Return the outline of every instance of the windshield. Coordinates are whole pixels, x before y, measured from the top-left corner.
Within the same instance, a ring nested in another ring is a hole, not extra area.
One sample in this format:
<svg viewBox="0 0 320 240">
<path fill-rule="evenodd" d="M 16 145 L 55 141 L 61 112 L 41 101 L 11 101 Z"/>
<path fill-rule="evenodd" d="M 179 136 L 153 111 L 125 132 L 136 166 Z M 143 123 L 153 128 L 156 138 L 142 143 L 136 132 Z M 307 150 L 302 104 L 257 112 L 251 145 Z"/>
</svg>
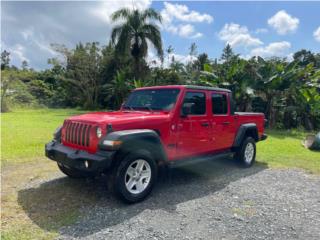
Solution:
<svg viewBox="0 0 320 240">
<path fill-rule="evenodd" d="M 132 92 L 129 96 L 127 102 L 123 105 L 124 109 L 137 110 L 142 110 L 140 109 L 153 111 L 154 110 L 162 110 L 167 111 L 171 110 L 174 105 L 176 101 L 177 96 L 180 90 L 178 89 L 150 89 L 146 90 L 139 90 Z"/>
</svg>

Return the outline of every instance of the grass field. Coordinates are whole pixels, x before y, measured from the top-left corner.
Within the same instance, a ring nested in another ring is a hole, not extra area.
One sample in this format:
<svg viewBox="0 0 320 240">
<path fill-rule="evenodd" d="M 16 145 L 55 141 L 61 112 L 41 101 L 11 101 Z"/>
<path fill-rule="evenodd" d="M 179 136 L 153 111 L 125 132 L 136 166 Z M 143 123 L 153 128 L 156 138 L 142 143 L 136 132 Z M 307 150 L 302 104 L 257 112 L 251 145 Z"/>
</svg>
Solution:
<svg viewBox="0 0 320 240">
<path fill-rule="evenodd" d="M 47 161 L 44 157 L 44 144 L 52 139 L 52 135 L 55 129 L 62 124 L 64 119 L 69 116 L 82 113 L 83 112 L 73 109 L 41 109 L 33 110 L 17 109 L 15 111 L 1 114 L 1 181 L 2 183 L 1 196 L 2 239 L 12 240 L 29 239 L 53 239 L 57 234 L 57 229 L 74 221 L 78 215 L 79 201 L 72 196 L 67 194 L 75 191 L 74 186 L 70 186 L 66 185 L 63 189 L 59 188 L 49 188 L 42 191 L 35 198 L 32 193 L 25 194 L 20 190 L 30 183 L 41 179 L 44 181 L 58 171 L 55 162 Z M 41 203 L 45 201 L 47 202 L 54 201 L 54 199 L 75 199 L 65 204 L 51 205 L 40 207 Z M 39 208 L 31 217 L 41 224 L 35 224 L 25 212 L 25 208 L 35 208 Z M 41 229 L 38 225 L 42 225 Z"/>
<path fill-rule="evenodd" d="M 52 180 L 58 172 L 56 165 L 53 161 L 48 161 L 44 156 L 44 144 L 52 138 L 53 131 L 60 125 L 67 116 L 80 114 L 80 111 L 68 109 L 41 109 L 39 110 L 17 110 L 13 112 L 1 114 L 1 140 L 2 144 L 1 149 L 2 156 L 1 161 L 2 166 L 1 171 L 2 188 L 1 192 L 2 222 L 2 239 L 51 239 L 55 237 L 59 228 L 75 221 L 79 217 L 80 199 L 82 204 L 94 204 L 96 194 L 87 194 L 95 189 L 83 186 L 83 182 L 60 180 L 59 184 L 42 184 Z M 301 146 L 301 141 L 307 133 L 296 131 L 268 131 L 269 138 L 265 141 L 257 144 L 257 160 L 269 167 L 284 168 L 291 167 L 302 168 L 311 173 L 320 174 L 320 152 L 309 151 Z M 39 181 L 40 186 L 33 186 Z M 57 187 L 63 185 L 63 188 Z"/>
<path fill-rule="evenodd" d="M 269 166 L 267 167 L 285 168 L 290 167 L 301 168 L 311 173 L 320 174 L 320 152 L 315 151 L 311 151 L 305 148 L 301 145 L 301 141 L 307 133 L 299 131 L 267 131 L 268 135 L 268 140 L 258 143 L 257 150 L 257 161 L 265 163 Z"/>
<path fill-rule="evenodd" d="M 2 125 L 1 129 L 2 137 L 1 136 L 2 144 L 1 150 L 2 152 L 2 166 L 6 166 L 8 164 L 20 163 L 34 161 L 35 158 L 43 157 L 44 149 L 44 144 L 51 140 L 55 129 L 62 124 L 65 118 L 72 115 L 80 114 L 82 112 L 72 109 L 49 109 L 27 110 L 20 109 L 22 110 L 16 110 L 12 112 L 1 114 Z"/>
</svg>

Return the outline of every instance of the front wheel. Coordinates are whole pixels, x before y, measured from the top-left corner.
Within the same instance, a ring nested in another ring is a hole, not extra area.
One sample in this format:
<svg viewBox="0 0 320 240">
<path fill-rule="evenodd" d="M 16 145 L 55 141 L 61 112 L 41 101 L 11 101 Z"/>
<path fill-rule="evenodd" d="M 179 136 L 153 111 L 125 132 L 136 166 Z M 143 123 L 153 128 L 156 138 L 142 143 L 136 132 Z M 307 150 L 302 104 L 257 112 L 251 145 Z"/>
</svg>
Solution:
<svg viewBox="0 0 320 240">
<path fill-rule="evenodd" d="M 120 161 L 119 165 L 114 169 L 113 185 L 113 189 L 118 196 L 125 201 L 131 203 L 137 202 L 141 201 L 149 195 L 153 187 L 157 174 L 157 166 L 152 156 L 146 151 L 139 151 L 135 153 L 130 153 L 123 158 L 124 159 L 119 159 Z"/>
<path fill-rule="evenodd" d="M 252 137 L 248 137 L 246 138 L 245 138 L 235 155 L 236 160 L 244 167 L 251 167 L 255 161 L 256 153 L 256 146 L 255 141 Z"/>
</svg>

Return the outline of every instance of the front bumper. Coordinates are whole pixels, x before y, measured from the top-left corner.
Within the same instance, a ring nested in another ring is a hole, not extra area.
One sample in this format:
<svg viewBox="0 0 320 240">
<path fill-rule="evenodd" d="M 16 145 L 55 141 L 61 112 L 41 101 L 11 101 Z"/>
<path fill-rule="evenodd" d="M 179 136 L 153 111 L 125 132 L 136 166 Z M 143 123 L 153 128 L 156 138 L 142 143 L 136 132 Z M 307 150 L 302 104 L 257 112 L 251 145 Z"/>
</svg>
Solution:
<svg viewBox="0 0 320 240">
<path fill-rule="evenodd" d="M 89 172 L 102 172 L 110 168 L 113 160 L 114 152 L 110 151 L 98 151 L 94 154 L 91 154 L 85 151 L 81 150 L 74 149 L 65 146 L 55 141 L 51 141 L 45 145 L 45 155 L 50 159 L 70 168 L 74 168 L 82 171 Z M 85 161 L 87 161 L 87 165 L 86 167 Z"/>
</svg>

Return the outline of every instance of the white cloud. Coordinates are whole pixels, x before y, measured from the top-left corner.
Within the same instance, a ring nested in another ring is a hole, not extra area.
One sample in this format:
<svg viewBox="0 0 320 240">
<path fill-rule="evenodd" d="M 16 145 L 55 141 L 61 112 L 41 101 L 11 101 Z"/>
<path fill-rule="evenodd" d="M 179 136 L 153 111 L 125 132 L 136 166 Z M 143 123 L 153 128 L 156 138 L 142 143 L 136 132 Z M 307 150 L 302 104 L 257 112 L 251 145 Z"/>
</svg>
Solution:
<svg viewBox="0 0 320 240">
<path fill-rule="evenodd" d="M 190 24 L 186 24 L 188 25 L 183 25 L 180 29 L 180 31 L 179 35 L 182 36 L 187 37 L 194 33 L 194 27 Z"/>
<path fill-rule="evenodd" d="M 288 14 L 285 10 L 282 10 L 278 12 L 268 20 L 268 24 L 276 30 L 278 34 L 285 35 L 285 34 L 295 32 L 295 31 L 298 27 L 300 21 L 299 20 L 299 19 Z"/>
<path fill-rule="evenodd" d="M 202 33 L 196 32 L 194 26 L 190 24 L 180 24 L 182 25 L 174 26 L 169 26 L 168 31 L 172 32 L 173 33 L 177 34 L 182 37 L 189 38 L 198 38 L 202 36 Z"/>
<path fill-rule="evenodd" d="M 150 6 L 152 0 L 144 0 L 134 1 L 130 0 L 124 1 L 118 1 L 114 0 L 105 2 L 91 1 L 77 1 L 51 2 L 46 2 L 40 3 L 36 1 L 26 2 L 22 1 L 18 2 L 9 1 L 1 2 L 1 15 L 2 13 L 1 24 L 7 28 L 2 28 L 2 41 L 8 45 L 6 49 L 13 48 L 17 43 L 25 47 L 24 56 L 28 58 L 32 64 L 30 66 L 36 69 L 43 69 L 49 67 L 47 63 L 47 58 L 52 58 L 54 53 L 50 47 L 51 43 L 63 44 L 70 48 L 74 48 L 77 43 L 81 42 L 83 43 L 95 41 L 100 42 L 100 46 L 108 44 L 113 25 L 107 22 L 113 11 L 117 10 L 123 6 L 132 7 L 133 4 L 140 8 L 146 8 Z M 12 55 L 11 64 L 18 66 L 21 64 L 20 60 Z"/>
<path fill-rule="evenodd" d="M 116 1 L 110 1 L 102 2 L 96 7 L 92 9 L 91 10 L 91 14 L 106 23 L 111 24 L 112 22 L 110 16 L 111 18 L 112 13 L 122 8 L 126 8 L 133 9 L 131 8 L 142 10 L 149 8 L 151 5 L 151 0 L 137 0 L 133 1 L 129 0 L 120 0 Z"/>
<path fill-rule="evenodd" d="M 180 24 L 176 26 L 174 25 L 170 25 L 166 26 L 165 30 L 169 32 L 180 36 L 186 38 L 198 38 L 203 36 L 203 34 L 199 32 L 196 32 L 194 26 L 190 24 Z"/>
<path fill-rule="evenodd" d="M 19 44 L 17 44 L 11 48 L 8 49 L 11 55 L 11 58 L 17 58 L 20 62 L 25 61 L 30 62 L 28 58 L 25 55 L 25 47 Z"/>
<path fill-rule="evenodd" d="M 313 35 L 316 41 L 320 42 L 320 25 L 313 33 Z"/>
<path fill-rule="evenodd" d="M 213 17 L 206 13 L 202 14 L 198 12 L 191 10 L 185 5 L 177 4 L 172 4 L 164 1 L 164 9 L 160 11 L 163 20 L 162 24 L 162 28 L 167 31 L 185 38 L 198 38 L 202 36 L 202 33 L 196 31 L 194 26 L 189 23 L 203 23 L 201 22 L 209 23 L 213 23 Z M 183 22 L 188 24 L 180 24 Z"/>
<path fill-rule="evenodd" d="M 251 36 L 246 26 L 240 26 L 239 24 L 231 23 L 229 24 L 225 24 L 224 26 L 218 34 L 219 38 L 229 44 L 233 47 L 243 46 L 246 47 L 250 47 L 257 46 L 263 44 L 263 42 L 259 39 Z"/>
<path fill-rule="evenodd" d="M 22 31 L 21 34 L 24 40 L 31 44 L 35 45 L 37 48 L 48 53 L 53 56 L 57 55 L 57 53 L 53 50 L 51 49 L 50 44 L 51 43 L 47 42 L 46 41 L 41 33 L 35 34 L 35 32 L 33 28 L 29 28 Z"/>
<path fill-rule="evenodd" d="M 174 18 L 181 21 L 188 22 L 205 22 L 209 23 L 213 22 L 213 18 L 211 15 L 207 14 L 202 14 L 198 12 L 192 10 L 190 11 L 188 7 L 185 5 L 175 4 L 167 3 L 169 2 L 164 2 L 164 4 L 165 8 L 161 11 L 161 13 L 164 17 L 164 21 L 168 21 L 171 22 Z"/>
<path fill-rule="evenodd" d="M 290 43 L 286 41 L 281 41 L 283 42 L 274 42 L 264 47 L 262 47 L 256 48 L 251 50 L 250 55 L 251 56 L 270 57 L 285 57 L 288 55 L 287 51 L 291 48 L 291 44 Z"/>
<path fill-rule="evenodd" d="M 292 53 L 289 53 L 286 57 L 288 62 L 290 62 L 294 60 L 293 55 L 294 57 L 294 53 L 290 52 Z"/>
</svg>

